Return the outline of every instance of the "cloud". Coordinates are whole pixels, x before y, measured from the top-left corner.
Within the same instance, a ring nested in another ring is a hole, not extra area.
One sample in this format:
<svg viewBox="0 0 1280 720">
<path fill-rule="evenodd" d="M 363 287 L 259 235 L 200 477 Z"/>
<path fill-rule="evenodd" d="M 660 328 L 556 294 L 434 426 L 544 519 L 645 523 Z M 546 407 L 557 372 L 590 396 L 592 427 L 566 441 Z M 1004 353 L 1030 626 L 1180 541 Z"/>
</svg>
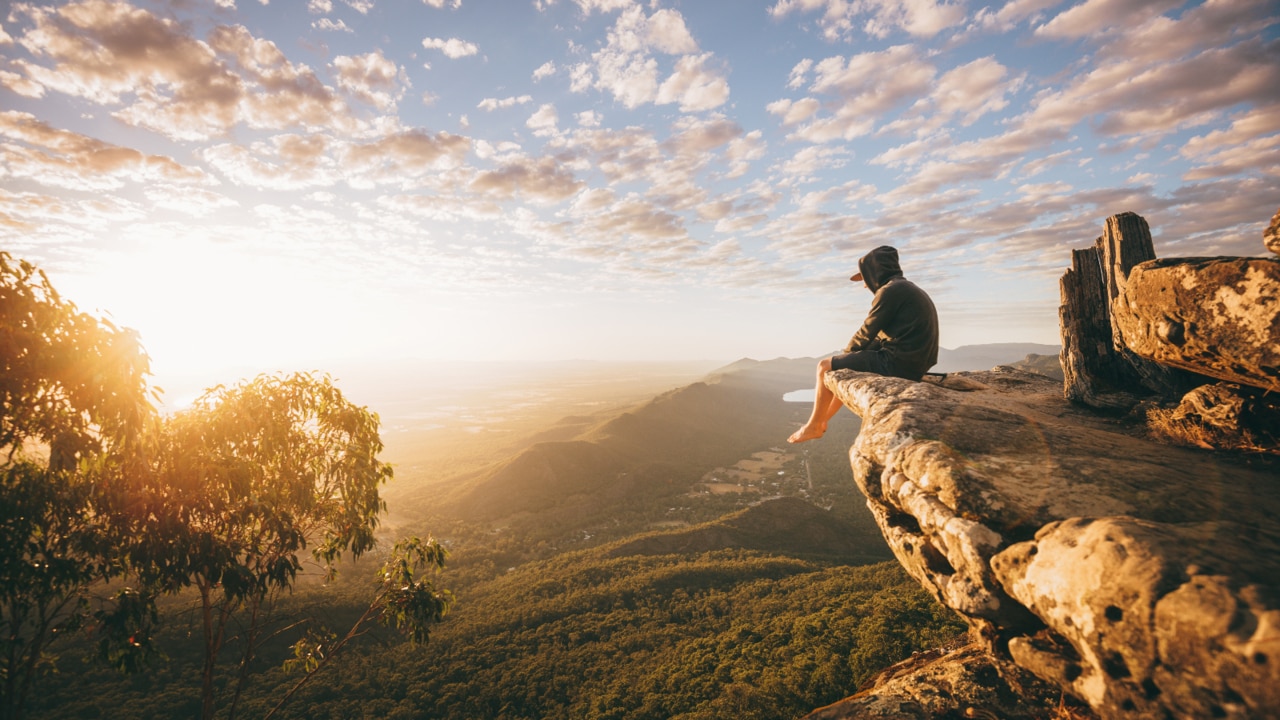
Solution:
<svg viewBox="0 0 1280 720">
<path fill-rule="evenodd" d="M 439 172 L 460 167 L 471 145 L 469 138 L 444 132 L 431 133 L 420 129 L 408 129 L 394 132 L 370 142 L 350 144 L 345 150 L 342 159 L 344 169 L 358 174 L 359 178 L 352 182 L 358 186 L 374 183 L 388 183 L 410 185 L 425 178 L 436 176 Z"/>
<path fill-rule="evenodd" d="M 227 143 L 213 145 L 200 151 L 199 156 L 236 186 L 282 191 L 332 186 L 342 178 L 337 163 L 330 155 L 334 147 L 333 139 L 323 135 L 308 136 L 285 134 L 248 146 Z"/>
<path fill-rule="evenodd" d="M 832 41 L 848 39 L 852 34 L 857 20 L 865 15 L 861 30 L 874 37 L 883 38 L 895 31 L 902 31 L 917 37 L 932 37 L 944 30 L 961 24 L 966 17 L 963 5 L 956 3 L 940 3 L 933 0 L 865 0 L 851 3 L 847 0 L 779 0 L 768 12 L 777 19 L 793 12 L 809 13 L 820 11 L 819 26 L 825 39 Z"/>
<path fill-rule="evenodd" d="M 718 107 L 728 100 L 729 87 L 721 72 L 708 68 L 712 54 L 695 55 L 699 49 L 678 10 L 662 9 L 647 16 L 640 5 L 627 5 L 608 33 L 606 45 L 591 56 L 592 64 L 580 63 L 570 68 L 570 90 L 581 93 L 592 87 L 608 92 L 630 110 L 647 103 L 676 104 L 685 112 L 704 111 Z M 660 65 L 654 54 L 683 55 L 676 62 L 671 74 L 660 83 Z"/>
<path fill-rule="evenodd" d="M 137 203 L 109 194 L 96 194 L 88 198 L 77 199 L 27 192 L 14 193 L 0 186 L 0 233 L 7 250 L 21 252 L 25 250 L 48 252 L 49 245 L 55 243 L 79 245 L 87 233 L 123 222 L 136 222 L 146 218 L 147 212 Z M 46 269 L 62 264 L 58 262 L 41 262 Z M 24 252 L 29 258 L 39 260 L 39 255 Z"/>
<path fill-rule="evenodd" d="M 705 64 L 711 57 L 710 53 L 696 56 L 685 56 L 678 61 L 674 73 L 659 87 L 655 102 L 659 104 L 679 103 L 681 112 L 692 112 L 710 110 L 722 105 L 728 100 L 729 88 L 727 81 L 717 73 L 707 70 Z"/>
<path fill-rule="evenodd" d="M 179 212 L 198 218 L 205 218 L 223 210 L 239 206 L 238 202 L 221 194 L 204 189 L 166 184 L 148 186 L 144 193 L 149 203 L 155 207 Z"/>
<path fill-rule="evenodd" d="M 308 0 L 307 8 L 308 12 L 315 14 L 326 14 L 332 11 L 333 5 L 331 0 Z"/>
<path fill-rule="evenodd" d="M 337 72 L 337 82 L 338 86 L 363 101 L 374 105 L 381 110 L 390 110 L 405 94 L 405 87 L 401 85 L 402 71 L 396 64 L 382 55 L 379 50 L 364 55 L 354 56 L 336 56 L 332 64 Z"/>
<path fill-rule="evenodd" d="M 323 31 L 328 31 L 354 33 L 354 30 L 347 26 L 341 19 L 334 21 L 328 18 L 322 18 L 312 23 L 313 28 Z"/>
<path fill-rule="evenodd" d="M 517 97 L 509 97 L 501 99 L 491 98 L 487 98 L 481 101 L 476 108 L 490 112 L 500 109 L 505 109 L 513 107 L 518 104 L 526 104 L 532 101 L 532 96 L 528 95 L 524 95 Z"/>
<path fill-rule="evenodd" d="M 444 39 L 440 38 L 426 38 L 421 42 L 424 48 L 441 50 L 448 58 L 455 59 L 476 55 L 479 49 L 475 44 L 455 38 Z"/>
<path fill-rule="evenodd" d="M 821 104 L 816 98 L 803 98 L 796 101 L 788 99 L 780 99 L 767 105 L 766 109 L 769 113 L 781 116 L 781 121 L 784 126 L 792 126 L 807 120 L 817 113 L 821 108 Z"/>
<path fill-rule="evenodd" d="M 589 15 L 595 12 L 607 13 L 616 10 L 628 8 L 633 5 L 634 0 L 574 0 L 584 14 Z"/>
<path fill-rule="evenodd" d="M 558 121 L 558 115 L 553 104 L 543 104 L 526 122 L 526 126 L 534 131 L 535 136 L 555 135 Z"/>
<path fill-rule="evenodd" d="M 835 96 L 834 113 L 829 116 L 814 116 L 818 101 L 808 98 L 771 104 L 768 110 L 793 123 L 803 123 L 792 133 L 796 137 L 817 143 L 841 139 L 847 140 L 870 133 L 881 116 L 910 99 L 923 96 L 933 88 L 936 68 L 920 58 L 912 46 L 898 45 L 885 50 L 858 54 L 845 59 L 837 56 L 822 60 L 814 66 L 815 78 L 809 91 Z M 894 68 L 892 72 L 883 72 L 886 67 Z"/>
<path fill-rule="evenodd" d="M 552 61 L 548 61 L 535 69 L 532 75 L 532 79 L 536 82 L 540 81 L 555 74 L 556 70 L 556 64 Z"/>
<path fill-rule="evenodd" d="M 0 145 L 0 176 L 34 180 L 42 184 L 76 190 L 88 191 L 117 189 L 129 182 L 143 183 L 157 181 L 188 184 L 208 184 L 214 181 L 200 169 L 187 167 L 166 156 L 144 154 L 137 150 L 108 143 L 69 131 L 56 129 L 30 114 L 16 111 L 0 111 L 0 136 L 15 141 Z"/>
<path fill-rule="evenodd" d="M 578 193 L 585 185 L 574 177 L 572 173 L 551 158 L 532 159 L 519 158 L 503 164 L 496 169 L 477 173 L 469 185 L 469 189 L 490 198 L 510 200 L 518 197 L 540 203 L 549 203 L 563 201 Z"/>
<path fill-rule="evenodd" d="M 814 175 L 820 170 L 841 167 L 846 164 L 850 153 L 845 147 L 835 147 L 810 146 L 801 149 L 788 158 L 782 159 L 775 169 L 784 175 L 796 179 L 804 179 Z"/>
<path fill-rule="evenodd" d="M 649 16 L 645 24 L 646 44 L 661 52 L 674 55 L 698 52 L 698 46 L 686 26 L 682 15 L 677 11 L 669 9 L 662 9 Z M 643 12 L 636 15 L 642 16 Z"/>
<path fill-rule="evenodd" d="M 1007 33 L 1023 21 L 1028 20 L 1034 21 L 1042 15 L 1043 11 L 1061 4 L 1064 0 L 1010 0 L 994 12 L 984 7 L 974 17 L 975 24 L 981 27 Z"/>
<path fill-rule="evenodd" d="M 220 26 L 210 33 L 208 45 L 229 58 L 227 64 L 240 70 L 239 79 L 242 90 L 234 109 L 238 119 L 255 128 L 280 129 L 296 125 L 317 128 L 351 128 L 351 121 L 344 102 L 306 66 L 292 64 L 273 42 L 256 38 L 243 26 Z M 146 122 L 138 118 L 139 124 Z"/>
<path fill-rule="evenodd" d="M 633 109 L 643 104 L 652 102 L 656 96 L 658 84 L 658 68 L 656 60 L 639 55 L 602 51 L 593 56 L 597 63 L 598 78 L 594 83 L 595 87 L 609 92 L 628 109 Z"/>
<path fill-rule="evenodd" d="M 438 9 L 443 9 L 446 7 L 457 9 L 461 7 L 461 0 L 423 0 L 425 5 Z"/>
<path fill-rule="evenodd" d="M 1053 38 L 1080 38 L 1139 24 L 1170 9 L 1183 5 L 1186 0 L 1086 0 L 1056 16 L 1034 30 L 1037 36 Z"/>
<path fill-rule="evenodd" d="M 30 50 L 33 58 L 15 61 L 12 66 L 24 73 L 27 83 L 108 106 L 120 106 L 113 114 L 118 120 L 181 140 L 197 141 L 225 135 L 241 122 L 252 128 L 274 130 L 295 126 L 355 130 L 359 125 L 343 101 L 306 66 L 290 63 L 274 43 L 256 38 L 243 26 L 216 26 L 204 42 L 188 35 L 188 26 L 128 5 L 97 0 L 86 0 L 53 9 L 20 6 L 32 23 L 19 41 Z"/>
<path fill-rule="evenodd" d="M 99 104 L 119 104 L 127 97 L 137 98 L 118 115 L 124 120 L 186 139 L 198 139 L 222 132 L 235 122 L 244 89 L 241 80 L 216 58 L 213 48 L 186 35 L 182 25 L 128 5 L 89 0 L 52 9 L 25 6 L 20 9 L 28 13 L 34 24 L 18 41 L 31 52 L 36 61 L 19 60 L 13 64 L 22 69 L 30 81 L 62 93 L 86 99 Z M 43 57 L 53 60 L 52 68 L 37 63 Z"/>
<path fill-rule="evenodd" d="M 18 95 L 29 98 L 39 98 L 45 95 L 45 86 L 16 73 L 0 70 L 0 85 Z"/>
<path fill-rule="evenodd" d="M 952 69 L 939 78 L 927 96 L 917 101 L 903 117 L 886 125 L 881 132 L 901 132 L 929 133 L 949 125 L 958 117 L 961 126 L 971 125 L 984 115 L 1002 110 L 1008 106 L 1007 95 L 1017 90 L 1023 83 L 1024 77 L 1006 80 L 1007 68 L 988 55 Z"/>
<path fill-rule="evenodd" d="M 804 85 L 807 81 L 807 76 L 813 65 L 813 59 L 805 58 L 796 64 L 790 72 L 787 87 L 793 89 L 798 89 Z"/>
<path fill-rule="evenodd" d="M 886 164 L 907 159 L 899 153 L 911 152 L 919 169 L 888 195 L 898 201 L 913 194 L 937 192 L 943 187 L 989 180 L 1012 171 L 1018 162 L 1030 160 L 1023 168 L 1024 176 L 1032 175 L 1076 150 L 1052 152 L 1054 144 L 1070 138 L 1082 122 L 1092 134 L 1114 139 L 1112 151 L 1121 152 L 1136 147 L 1152 148 L 1173 133 L 1218 122 L 1225 111 L 1243 107 L 1231 129 L 1189 140 L 1182 154 L 1201 163 L 1183 175 L 1189 181 L 1266 171 L 1274 156 L 1272 121 L 1264 120 L 1265 109 L 1280 105 L 1280 42 L 1251 37 L 1223 46 L 1200 47 L 1199 31 L 1212 42 L 1230 41 L 1222 28 L 1234 21 L 1255 29 L 1269 22 L 1259 16 L 1258 2 L 1248 0 L 1230 5 L 1216 3 L 1188 10 L 1176 21 L 1162 16 L 1148 19 L 1145 23 L 1106 34 L 1102 50 L 1089 58 L 1090 63 L 1059 87 L 1046 87 L 1033 97 L 1026 112 L 1005 121 L 1006 130 L 999 135 L 935 147 L 905 146 L 876 158 Z M 1001 85 L 994 67 L 976 75 L 987 77 L 993 91 Z M 900 120 L 898 127 L 925 127 L 926 113 L 912 123 Z M 1086 19 L 1082 14 L 1071 27 L 1083 27 Z M 1050 152 L 1046 159 L 1030 159 L 1039 152 Z M 932 96 L 918 105 L 925 108 L 935 101 Z M 985 96 L 1002 98 L 994 91 Z"/>
<path fill-rule="evenodd" d="M 1112 136 L 1136 133 L 1161 134 L 1204 123 L 1215 113 L 1242 103 L 1274 102 L 1280 99 L 1280 43 L 1264 43 L 1250 40 L 1228 48 L 1214 48 L 1174 62 L 1150 64 L 1139 59 L 1109 61 L 1078 77 L 1061 90 L 1044 93 L 1036 99 L 1033 109 L 1023 121 L 1028 127 L 1071 126 L 1088 117 L 1098 132 Z"/>
</svg>

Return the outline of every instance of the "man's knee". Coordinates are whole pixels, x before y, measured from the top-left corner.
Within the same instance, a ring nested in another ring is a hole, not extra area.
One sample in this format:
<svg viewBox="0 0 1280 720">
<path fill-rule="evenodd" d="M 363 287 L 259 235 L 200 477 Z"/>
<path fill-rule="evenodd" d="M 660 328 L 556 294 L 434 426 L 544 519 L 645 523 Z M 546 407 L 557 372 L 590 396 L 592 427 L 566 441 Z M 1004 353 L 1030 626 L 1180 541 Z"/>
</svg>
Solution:
<svg viewBox="0 0 1280 720">
<path fill-rule="evenodd" d="M 824 374 L 832 369 L 832 358 L 828 357 L 819 361 L 818 368 L 818 374 Z"/>
</svg>

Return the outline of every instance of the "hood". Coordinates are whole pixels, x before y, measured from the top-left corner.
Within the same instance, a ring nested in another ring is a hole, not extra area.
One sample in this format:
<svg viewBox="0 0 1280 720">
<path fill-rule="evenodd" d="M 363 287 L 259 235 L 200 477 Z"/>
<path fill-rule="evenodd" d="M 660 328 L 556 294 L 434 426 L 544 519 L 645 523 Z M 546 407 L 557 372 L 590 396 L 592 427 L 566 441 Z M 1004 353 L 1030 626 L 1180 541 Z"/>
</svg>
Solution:
<svg viewBox="0 0 1280 720">
<path fill-rule="evenodd" d="M 874 292 L 894 278 L 903 276 L 899 263 L 897 250 L 890 246 L 881 246 L 872 250 L 859 260 L 859 270 L 868 288 Z"/>
</svg>

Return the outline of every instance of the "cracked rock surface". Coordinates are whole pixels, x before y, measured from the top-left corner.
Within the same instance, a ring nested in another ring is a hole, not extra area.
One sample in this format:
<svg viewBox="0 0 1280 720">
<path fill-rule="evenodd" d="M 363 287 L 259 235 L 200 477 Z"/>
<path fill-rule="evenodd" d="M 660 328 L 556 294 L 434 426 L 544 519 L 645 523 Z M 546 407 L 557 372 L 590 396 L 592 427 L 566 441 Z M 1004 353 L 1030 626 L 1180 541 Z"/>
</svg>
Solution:
<svg viewBox="0 0 1280 720">
<path fill-rule="evenodd" d="M 904 567 L 942 602 L 962 614 L 995 657 L 1006 658 L 1089 705 L 1102 717 L 1270 717 L 1280 715 L 1280 459 L 1173 447 L 1146 439 L 1140 426 L 1081 410 L 1062 399 L 1061 384 L 1036 374 L 999 367 L 991 372 L 950 374 L 941 386 L 843 370 L 827 374 L 826 383 L 864 422 L 850 455 L 855 479 L 891 548 Z"/>
</svg>

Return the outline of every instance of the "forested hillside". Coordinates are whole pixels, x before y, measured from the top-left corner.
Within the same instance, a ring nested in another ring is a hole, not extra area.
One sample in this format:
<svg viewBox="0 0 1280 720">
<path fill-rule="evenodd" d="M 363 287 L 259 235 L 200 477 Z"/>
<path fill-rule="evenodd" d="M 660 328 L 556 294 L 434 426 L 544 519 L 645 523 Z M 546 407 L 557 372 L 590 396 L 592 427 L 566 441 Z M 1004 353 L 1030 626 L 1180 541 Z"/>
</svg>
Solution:
<svg viewBox="0 0 1280 720">
<path fill-rule="evenodd" d="M 784 438 L 808 414 L 808 403 L 784 403 L 782 394 L 811 383 L 812 360 L 736 363 L 693 383 L 610 413 L 553 419 L 524 448 L 487 467 L 421 484 L 443 490 L 413 509 L 422 525 L 405 529 L 439 538 L 452 552 L 438 585 L 452 590 L 457 604 L 425 645 L 402 644 L 392 632 L 377 627 L 357 638 L 274 716 L 297 718 L 399 717 L 408 718 L 770 718 L 795 716 L 845 696 L 872 673 L 917 650 L 938 646 L 963 628 L 894 563 L 851 481 L 846 453 L 858 430 L 858 418 L 843 412 L 830 427 L 828 438 L 800 449 L 786 448 Z M 72 642 L 60 646 L 62 673 L 48 679 L 32 707 L 38 717 L 184 718 L 199 713 L 200 656 L 191 596 L 166 599 L 155 644 L 164 654 L 145 673 L 124 677 L 82 658 L 92 649 Z M 386 551 L 376 551 L 327 585 L 310 579 L 279 600 L 276 623 L 260 646 L 236 716 L 262 718 L 300 677 L 281 668 L 306 627 L 341 633 L 366 609 L 370 573 Z M 232 635 L 223 652 L 230 658 L 242 650 L 242 638 Z"/>
<path fill-rule="evenodd" d="M 917 650 L 934 647 L 962 630 L 952 613 L 938 606 L 893 562 L 860 567 L 814 563 L 763 553 L 727 550 L 692 556 L 667 555 L 609 558 L 594 550 L 529 565 L 459 591 L 459 606 L 425 646 L 385 645 L 373 636 L 287 705 L 283 718 L 706 718 L 789 718 L 842 697 L 872 673 Z M 175 614 L 166 640 L 173 654 L 158 672 L 123 680 L 107 671 L 62 675 L 54 680 L 60 687 L 37 705 L 40 718 L 112 717 L 124 720 L 187 716 L 198 696 L 198 666 L 183 644 L 181 615 Z M 265 654 L 252 695 L 243 702 L 243 717 L 261 717 L 293 680 L 269 662 L 283 659 L 281 650 Z"/>
</svg>

